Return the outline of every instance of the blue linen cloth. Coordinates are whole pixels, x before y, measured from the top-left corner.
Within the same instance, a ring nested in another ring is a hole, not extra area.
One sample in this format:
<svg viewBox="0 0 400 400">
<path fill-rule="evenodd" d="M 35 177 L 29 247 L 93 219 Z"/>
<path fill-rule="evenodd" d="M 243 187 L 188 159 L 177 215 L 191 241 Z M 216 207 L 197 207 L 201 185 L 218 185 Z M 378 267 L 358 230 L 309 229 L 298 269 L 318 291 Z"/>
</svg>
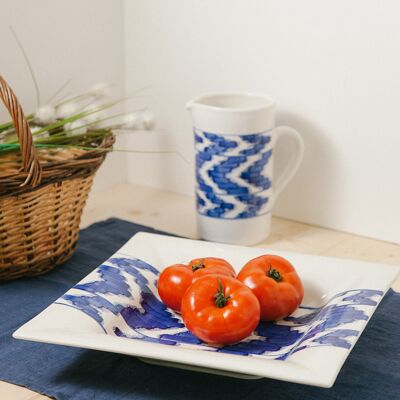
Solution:
<svg viewBox="0 0 400 400">
<path fill-rule="evenodd" d="M 256 380 L 244 380 L 145 364 L 136 358 L 117 354 L 12 339 L 12 333 L 59 297 L 117 250 L 135 233 L 141 231 L 160 233 L 150 228 L 116 219 L 109 219 L 82 230 L 76 252 L 72 258 L 62 266 L 47 274 L 39 277 L 14 281 L 0 284 L 0 379 L 26 387 L 60 400 L 64 400 L 191 399 L 220 399 L 239 400 L 272 399 L 277 400 L 308 399 L 341 400 L 350 399 L 377 400 L 400 399 L 400 295 L 390 290 L 381 303 L 344 365 L 334 386 L 330 389 L 326 389 L 266 379 Z"/>
</svg>

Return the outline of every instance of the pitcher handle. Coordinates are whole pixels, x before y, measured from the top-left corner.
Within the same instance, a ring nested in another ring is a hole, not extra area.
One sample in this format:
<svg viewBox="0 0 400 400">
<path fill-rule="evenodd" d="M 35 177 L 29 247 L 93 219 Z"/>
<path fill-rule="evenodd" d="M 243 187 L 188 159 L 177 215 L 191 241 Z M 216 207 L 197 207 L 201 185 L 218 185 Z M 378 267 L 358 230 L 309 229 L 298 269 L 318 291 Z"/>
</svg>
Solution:
<svg viewBox="0 0 400 400">
<path fill-rule="evenodd" d="M 289 182 L 293 177 L 297 171 L 303 158 L 304 152 L 304 142 L 300 134 L 294 129 L 290 127 L 286 126 L 280 126 L 275 128 L 276 142 L 281 138 L 285 136 L 290 137 L 295 144 L 295 148 L 293 152 L 290 160 L 281 174 L 277 177 L 276 182 L 274 186 L 274 198 L 276 199 Z"/>
</svg>

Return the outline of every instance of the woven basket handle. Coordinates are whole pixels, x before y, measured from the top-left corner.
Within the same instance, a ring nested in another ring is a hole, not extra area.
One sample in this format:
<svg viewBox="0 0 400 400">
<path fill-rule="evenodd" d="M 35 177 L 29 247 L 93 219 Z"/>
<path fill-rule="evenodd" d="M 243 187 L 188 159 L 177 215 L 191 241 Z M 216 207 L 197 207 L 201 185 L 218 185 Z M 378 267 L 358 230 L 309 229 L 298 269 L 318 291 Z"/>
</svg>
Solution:
<svg viewBox="0 0 400 400">
<path fill-rule="evenodd" d="M 16 96 L 10 87 L 0 74 L 0 95 L 1 99 L 8 110 L 12 118 L 18 138 L 23 165 L 23 170 L 27 175 L 26 179 L 20 186 L 30 185 L 30 186 L 35 187 L 40 183 L 42 175 L 42 170 L 36 154 L 29 125 L 25 117 L 21 106 Z"/>
</svg>

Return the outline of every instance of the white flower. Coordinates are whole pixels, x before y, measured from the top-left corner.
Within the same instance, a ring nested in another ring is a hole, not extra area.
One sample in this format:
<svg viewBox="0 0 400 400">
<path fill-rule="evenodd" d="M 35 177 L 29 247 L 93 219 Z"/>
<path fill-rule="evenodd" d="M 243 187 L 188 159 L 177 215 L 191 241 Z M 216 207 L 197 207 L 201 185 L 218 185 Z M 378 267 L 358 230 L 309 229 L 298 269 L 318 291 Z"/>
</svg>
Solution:
<svg viewBox="0 0 400 400">
<path fill-rule="evenodd" d="M 107 97 L 110 95 L 110 83 L 100 82 L 92 86 L 92 87 L 89 92 L 89 94 L 90 94 L 96 98 Z"/>
<path fill-rule="evenodd" d="M 142 114 L 143 128 L 147 130 L 150 130 L 154 128 L 155 126 L 155 115 L 151 112 L 143 112 Z"/>
<path fill-rule="evenodd" d="M 101 106 L 100 104 L 96 103 L 92 103 L 88 105 L 84 108 L 85 113 L 86 112 L 94 112 L 100 108 Z M 88 118 L 92 117 L 92 116 L 97 114 L 97 112 L 93 114 L 92 114 L 86 117 Z M 102 111 L 97 111 L 100 112 Z"/>
<path fill-rule="evenodd" d="M 87 125 L 87 121 L 83 119 L 81 119 L 65 124 L 64 126 L 64 130 L 68 132 L 65 133 L 69 136 L 80 135 L 87 133 L 87 128 L 82 125 Z"/>
<path fill-rule="evenodd" d="M 79 107 L 77 103 L 72 101 L 67 103 L 66 103 L 58 107 L 57 108 L 56 112 L 57 114 L 57 118 L 62 119 L 68 118 L 69 117 L 78 113 L 79 109 Z"/>
<path fill-rule="evenodd" d="M 104 116 L 102 112 L 103 110 L 95 111 L 98 110 L 101 106 L 101 105 L 97 103 L 93 103 L 86 106 L 84 110 L 85 112 L 89 112 L 90 114 L 85 116 L 85 120 L 89 123 L 91 124 L 90 127 L 92 129 L 100 129 L 100 124 L 96 122 L 100 119 L 100 118 Z"/>
<path fill-rule="evenodd" d="M 49 104 L 39 107 L 35 114 L 35 117 L 39 123 L 46 124 L 50 124 L 55 121 L 56 117 L 56 111 L 55 109 L 52 105 Z"/>
<path fill-rule="evenodd" d="M 34 134 L 43 128 L 39 127 L 40 126 L 32 126 L 34 127 L 30 127 L 31 132 L 33 135 L 33 141 L 35 141 L 40 138 L 46 138 L 50 136 L 49 132 L 47 131 L 42 132 L 38 134 Z"/>
<path fill-rule="evenodd" d="M 121 128 L 126 129 L 140 129 L 142 126 L 142 121 L 140 116 L 136 113 L 131 113 L 124 116 L 121 126 Z"/>
</svg>

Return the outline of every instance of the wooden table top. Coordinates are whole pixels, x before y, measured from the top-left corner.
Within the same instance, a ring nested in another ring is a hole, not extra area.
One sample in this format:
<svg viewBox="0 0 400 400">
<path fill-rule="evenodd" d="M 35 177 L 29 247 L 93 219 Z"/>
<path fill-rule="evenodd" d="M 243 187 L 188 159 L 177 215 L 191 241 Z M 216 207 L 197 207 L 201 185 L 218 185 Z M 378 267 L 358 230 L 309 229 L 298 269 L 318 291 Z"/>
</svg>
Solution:
<svg viewBox="0 0 400 400">
<path fill-rule="evenodd" d="M 116 217 L 152 227 L 172 233 L 191 238 L 197 238 L 194 198 L 143 186 L 120 184 L 109 190 L 91 193 L 82 218 L 81 227 L 85 227 L 95 222 L 111 217 Z M 275 217 L 273 217 L 271 235 L 263 242 L 256 246 L 272 249 L 358 260 L 400 265 L 400 245 L 390 243 L 336 231 Z M 50 398 L 21 387 L 0 381 L 0 399 L 13 400 L 41 400 Z M 392 285 L 395 290 L 400 291 L 400 278 Z"/>
</svg>

